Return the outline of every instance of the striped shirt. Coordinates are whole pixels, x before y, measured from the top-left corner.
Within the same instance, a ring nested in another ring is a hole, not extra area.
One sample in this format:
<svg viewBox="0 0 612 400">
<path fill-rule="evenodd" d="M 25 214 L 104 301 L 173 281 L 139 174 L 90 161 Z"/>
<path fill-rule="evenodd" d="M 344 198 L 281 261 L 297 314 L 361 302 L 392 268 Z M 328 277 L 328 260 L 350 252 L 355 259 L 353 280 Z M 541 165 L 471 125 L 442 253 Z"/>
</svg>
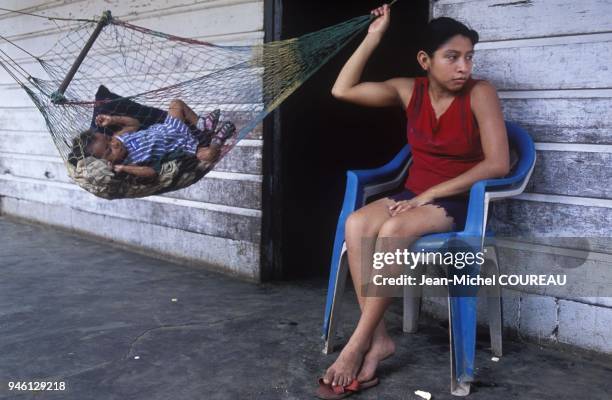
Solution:
<svg viewBox="0 0 612 400">
<path fill-rule="evenodd" d="M 171 154 L 185 153 L 195 155 L 198 147 L 199 141 L 191 132 L 189 127 L 182 121 L 178 119 L 168 115 L 163 123 L 155 124 L 145 129 L 117 136 L 117 139 L 121 141 L 127 152 L 127 157 L 121 162 L 125 165 L 130 165 L 135 164 L 152 166 L 159 171 L 161 164 L 163 158 Z"/>
</svg>

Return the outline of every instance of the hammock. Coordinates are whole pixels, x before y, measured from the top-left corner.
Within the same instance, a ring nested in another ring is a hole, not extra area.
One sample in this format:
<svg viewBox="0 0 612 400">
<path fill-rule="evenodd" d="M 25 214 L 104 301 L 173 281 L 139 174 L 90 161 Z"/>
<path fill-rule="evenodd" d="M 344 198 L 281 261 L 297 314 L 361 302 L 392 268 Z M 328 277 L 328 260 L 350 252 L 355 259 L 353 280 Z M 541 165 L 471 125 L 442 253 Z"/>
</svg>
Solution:
<svg viewBox="0 0 612 400">
<path fill-rule="evenodd" d="M 27 93 L 44 117 L 47 127 L 72 179 L 81 187 L 98 196 L 109 199 L 146 196 L 179 189 L 195 183 L 209 171 L 241 140 L 247 137 L 259 137 L 255 130 L 265 117 L 369 24 L 371 16 L 363 16 L 293 39 L 248 46 L 226 46 L 175 36 L 134 25 L 115 18 L 108 11 L 98 20 L 49 19 L 69 22 L 63 28 L 56 22 L 62 36 L 52 48 L 40 56 L 36 56 L 2 37 L 33 59 L 47 76 L 32 76 L 14 60 L 8 52 L 0 49 L 0 64 Z M 180 99 L 201 116 L 221 108 L 222 119 L 234 122 L 237 134 L 223 146 L 220 159 L 213 163 L 202 163 L 192 156 L 185 155 L 164 161 L 156 179 L 137 178 L 114 173 L 105 161 L 93 157 L 85 151 L 81 133 L 90 129 L 97 129 L 92 120 L 95 113 L 102 112 L 113 115 L 125 115 L 137 118 L 145 127 L 156 122 L 173 99 Z"/>
</svg>

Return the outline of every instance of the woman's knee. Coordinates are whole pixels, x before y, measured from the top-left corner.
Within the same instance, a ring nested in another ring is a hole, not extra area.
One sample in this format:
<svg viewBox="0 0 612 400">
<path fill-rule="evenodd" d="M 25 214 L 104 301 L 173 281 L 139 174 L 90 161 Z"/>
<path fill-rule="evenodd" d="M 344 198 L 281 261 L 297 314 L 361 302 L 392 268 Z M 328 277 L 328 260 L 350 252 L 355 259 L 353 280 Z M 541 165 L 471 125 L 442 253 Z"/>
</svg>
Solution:
<svg viewBox="0 0 612 400">
<path fill-rule="evenodd" d="M 382 225 L 378 237 L 393 237 L 400 238 L 413 237 L 417 237 L 422 235 L 422 230 L 416 223 L 409 221 L 403 218 L 391 218 Z"/>
<path fill-rule="evenodd" d="M 364 234 L 367 223 L 365 216 L 357 212 L 354 212 L 350 214 L 345 223 L 345 231 L 348 236 L 352 236 Z"/>
<path fill-rule="evenodd" d="M 377 236 L 379 223 L 366 213 L 357 211 L 350 214 L 345 223 L 345 239 L 347 243 L 351 242 L 360 241 L 366 238 L 373 238 Z"/>
</svg>

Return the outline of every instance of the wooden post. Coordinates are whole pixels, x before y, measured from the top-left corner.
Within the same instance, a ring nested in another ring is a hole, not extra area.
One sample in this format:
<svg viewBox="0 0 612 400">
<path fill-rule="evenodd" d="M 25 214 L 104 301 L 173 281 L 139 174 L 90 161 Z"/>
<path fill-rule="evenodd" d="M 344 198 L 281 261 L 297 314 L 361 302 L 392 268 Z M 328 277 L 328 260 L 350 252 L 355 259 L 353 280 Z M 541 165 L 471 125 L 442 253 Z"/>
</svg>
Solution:
<svg viewBox="0 0 612 400">
<path fill-rule="evenodd" d="M 56 104 L 64 102 L 65 98 L 64 93 L 77 71 L 86 56 L 105 25 L 106 25 L 112 20 L 111 11 L 105 11 L 99 21 L 89 39 L 73 64 L 56 92 L 53 93 L 51 97 L 52 102 Z"/>
</svg>

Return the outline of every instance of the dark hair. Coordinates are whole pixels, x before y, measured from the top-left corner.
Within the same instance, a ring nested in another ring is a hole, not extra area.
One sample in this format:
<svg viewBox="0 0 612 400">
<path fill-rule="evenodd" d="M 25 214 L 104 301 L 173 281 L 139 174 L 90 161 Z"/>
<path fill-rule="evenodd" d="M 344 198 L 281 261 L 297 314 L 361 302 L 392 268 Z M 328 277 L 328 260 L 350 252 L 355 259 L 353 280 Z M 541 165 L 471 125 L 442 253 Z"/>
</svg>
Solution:
<svg viewBox="0 0 612 400">
<path fill-rule="evenodd" d="M 479 40 L 479 36 L 477 32 L 469 28 L 462 23 L 452 18 L 446 17 L 439 17 L 430 21 L 423 32 L 423 38 L 421 48 L 424 51 L 431 57 L 433 57 L 434 52 L 454 36 L 461 35 L 470 39 L 473 45 L 477 44 Z"/>
<path fill-rule="evenodd" d="M 91 155 L 90 146 L 93 142 L 95 137 L 95 132 L 89 128 L 88 130 L 81 132 L 77 137 L 73 138 L 71 151 L 68 156 L 68 161 L 72 164 L 76 166 L 77 162 L 82 159 Z"/>
</svg>

